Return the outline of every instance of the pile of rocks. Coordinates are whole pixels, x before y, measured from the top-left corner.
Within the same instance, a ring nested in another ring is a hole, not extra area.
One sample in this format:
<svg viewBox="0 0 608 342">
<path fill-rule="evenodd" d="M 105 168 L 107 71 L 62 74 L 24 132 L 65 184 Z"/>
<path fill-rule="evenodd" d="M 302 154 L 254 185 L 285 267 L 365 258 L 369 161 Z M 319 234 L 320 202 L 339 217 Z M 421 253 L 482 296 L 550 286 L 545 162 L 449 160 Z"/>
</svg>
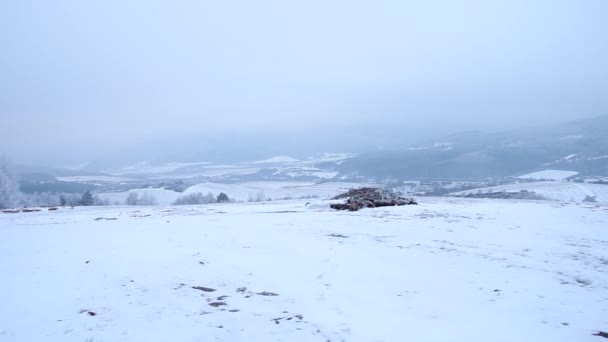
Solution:
<svg viewBox="0 0 608 342">
<path fill-rule="evenodd" d="M 390 191 L 377 188 L 369 188 L 352 189 L 331 199 L 333 200 L 346 199 L 346 203 L 338 203 L 329 205 L 334 209 L 343 210 L 356 211 L 362 208 L 371 208 L 387 206 L 391 206 L 414 205 L 418 204 L 414 199 L 402 197 Z"/>
</svg>

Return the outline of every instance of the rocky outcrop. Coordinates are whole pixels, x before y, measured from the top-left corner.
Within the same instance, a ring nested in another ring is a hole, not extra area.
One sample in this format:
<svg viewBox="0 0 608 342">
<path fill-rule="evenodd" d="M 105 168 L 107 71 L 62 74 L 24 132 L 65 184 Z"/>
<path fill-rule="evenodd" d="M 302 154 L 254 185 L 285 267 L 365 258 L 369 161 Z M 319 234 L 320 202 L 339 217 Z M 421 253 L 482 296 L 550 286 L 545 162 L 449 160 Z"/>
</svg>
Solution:
<svg viewBox="0 0 608 342">
<path fill-rule="evenodd" d="M 346 203 L 337 203 L 329 205 L 332 209 L 343 210 L 356 211 L 363 208 L 372 208 L 390 206 L 414 205 L 418 204 L 414 199 L 401 197 L 393 192 L 377 188 L 361 188 L 359 189 L 352 189 L 347 192 L 334 197 L 333 200 L 342 199 L 346 199 Z"/>
</svg>

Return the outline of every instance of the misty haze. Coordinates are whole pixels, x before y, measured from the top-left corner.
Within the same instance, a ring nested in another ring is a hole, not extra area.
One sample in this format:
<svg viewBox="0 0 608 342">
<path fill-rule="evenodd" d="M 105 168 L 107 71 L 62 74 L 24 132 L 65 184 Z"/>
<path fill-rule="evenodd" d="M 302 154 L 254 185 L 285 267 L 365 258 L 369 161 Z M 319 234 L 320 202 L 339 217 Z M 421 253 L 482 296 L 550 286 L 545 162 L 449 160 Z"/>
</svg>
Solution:
<svg viewBox="0 0 608 342">
<path fill-rule="evenodd" d="M 432 341 L 599 341 L 608 338 L 608 2 L 602 0 L 326 1 L 74 1 L 6 0 L 0 7 L 0 342 L 41 341 L 109 342 L 168 341 Z"/>
</svg>

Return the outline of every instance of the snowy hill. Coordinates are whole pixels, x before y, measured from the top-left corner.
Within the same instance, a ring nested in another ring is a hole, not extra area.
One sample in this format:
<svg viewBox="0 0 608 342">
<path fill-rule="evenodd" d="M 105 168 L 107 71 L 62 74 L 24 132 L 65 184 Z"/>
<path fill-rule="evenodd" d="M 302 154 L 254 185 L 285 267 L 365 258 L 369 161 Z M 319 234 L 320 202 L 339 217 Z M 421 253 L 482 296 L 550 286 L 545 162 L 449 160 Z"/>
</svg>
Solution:
<svg viewBox="0 0 608 342">
<path fill-rule="evenodd" d="M 544 170 L 519 176 L 516 178 L 525 179 L 548 180 L 562 181 L 570 177 L 574 176 L 579 173 L 574 171 L 556 170 Z"/>
<path fill-rule="evenodd" d="M 219 164 L 208 162 L 176 163 L 178 162 L 156 164 L 148 162 L 142 162 L 120 168 L 100 170 L 105 175 L 120 177 L 131 177 L 144 180 L 181 179 L 192 179 L 217 183 L 267 180 L 271 181 L 288 180 L 327 180 L 338 176 L 337 167 L 347 159 L 354 157 L 354 154 L 334 153 L 324 153 L 319 155 L 301 160 L 286 156 L 276 156 L 263 160 L 251 162 L 242 162 L 231 164 Z"/>
<path fill-rule="evenodd" d="M 596 342 L 602 340 L 591 333 L 608 329 L 608 246 L 608 212 L 605 207 L 557 203 L 425 198 L 421 205 L 364 210 L 354 213 L 307 209 L 303 200 L 278 203 L 173 207 L 95 207 L 0 215 L 0 271 L 4 277 L 0 285 L 0 342 L 59 341 L 131 342 L 136 341 L 300 341 L 304 342 L 349 341 L 424 341 L 511 342 L 515 341 Z"/>
<path fill-rule="evenodd" d="M 481 188 L 452 193 L 452 195 L 461 196 L 478 193 L 507 192 L 519 192 L 523 190 L 532 191 L 548 199 L 567 202 L 581 202 L 588 196 L 594 197 L 599 202 L 608 203 L 608 185 L 602 184 L 595 184 L 571 182 L 559 182 L 552 181 L 548 182 L 540 182 L 520 183 Z"/>
<path fill-rule="evenodd" d="M 257 161 L 253 163 L 259 164 L 268 163 L 292 163 L 297 162 L 300 160 L 287 156 L 276 156 L 268 159 Z"/>
<path fill-rule="evenodd" d="M 127 197 L 130 193 L 137 193 L 139 197 L 146 196 L 153 197 L 159 205 L 169 205 L 175 202 L 179 197 L 191 194 L 198 193 L 206 194 L 211 193 L 216 196 L 222 192 L 226 193 L 232 200 L 243 202 L 254 200 L 260 200 L 294 198 L 314 197 L 324 199 L 331 197 L 352 188 L 356 188 L 370 184 L 339 182 L 326 182 L 322 183 L 302 182 L 282 182 L 261 181 L 257 182 L 247 182 L 230 184 L 206 182 L 195 185 L 188 188 L 183 193 L 169 190 L 155 188 L 135 189 L 127 191 L 100 193 L 98 196 L 102 199 L 107 200 L 112 204 L 124 204 Z"/>
<path fill-rule="evenodd" d="M 344 174 L 357 173 L 363 176 L 380 178 L 389 177 L 404 180 L 464 180 L 510 177 L 546 169 L 575 171 L 587 176 L 608 176 L 608 115 L 599 117 L 571 122 L 495 133 L 473 132 L 463 132 L 442 137 L 418 144 L 368 152 L 347 160 L 340 166 L 339 171 Z"/>
<path fill-rule="evenodd" d="M 258 194 L 265 199 L 278 199 L 291 198 L 314 197 L 325 199 L 336 195 L 349 189 L 361 187 L 365 184 L 333 182 L 324 183 L 296 182 L 248 182 L 244 183 L 231 184 L 209 183 L 203 183 L 190 187 L 183 194 L 189 194 L 199 192 L 204 194 L 209 193 L 217 194 L 223 192 L 227 194 L 233 199 L 240 201 L 246 201 L 257 198 Z"/>
</svg>

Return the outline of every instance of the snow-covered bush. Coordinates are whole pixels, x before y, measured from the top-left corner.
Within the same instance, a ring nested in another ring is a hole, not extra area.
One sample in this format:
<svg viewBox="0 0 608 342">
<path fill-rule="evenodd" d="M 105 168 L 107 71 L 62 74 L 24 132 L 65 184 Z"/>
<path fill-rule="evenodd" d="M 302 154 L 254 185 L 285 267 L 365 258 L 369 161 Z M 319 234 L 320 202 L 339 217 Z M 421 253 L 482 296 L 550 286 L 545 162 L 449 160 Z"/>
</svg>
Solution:
<svg viewBox="0 0 608 342">
<path fill-rule="evenodd" d="M 94 204 L 92 205 L 99 206 L 108 206 L 110 205 L 110 201 L 108 199 L 104 199 L 96 195 L 93 196 L 94 202 Z"/>
<path fill-rule="evenodd" d="M 188 205 L 207 204 L 216 202 L 216 198 L 211 192 L 206 195 L 201 194 L 203 193 L 198 192 L 187 195 L 179 197 L 173 204 L 176 205 Z"/>
<path fill-rule="evenodd" d="M 108 200 L 105 200 L 96 195 L 91 195 L 75 193 L 59 193 L 41 192 L 43 193 L 21 194 L 18 206 L 25 207 L 41 207 L 64 206 L 76 206 L 83 205 L 83 197 L 85 197 L 84 203 L 89 203 L 85 205 L 106 206 L 110 204 Z"/>
<path fill-rule="evenodd" d="M 42 193 L 38 193 L 23 195 L 21 199 L 21 205 L 25 207 L 52 206 L 58 206 L 62 203 L 59 195 L 46 192 Z M 77 201 L 81 200 L 79 195 Z"/>
<path fill-rule="evenodd" d="M 57 205 L 64 206 L 74 206 L 79 205 L 79 202 L 82 196 L 76 193 L 60 193 L 58 194 L 57 194 L 59 198 L 59 204 Z"/>
<path fill-rule="evenodd" d="M 142 205 L 149 206 L 158 205 L 158 202 L 154 196 L 147 193 L 144 193 L 139 199 L 137 202 L 138 205 Z"/>
<path fill-rule="evenodd" d="M 125 201 L 125 204 L 128 205 L 136 205 L 138 204 L 139 196 L 136 192 L 130 192 L 127 197 Z"/>
<path fill-rule="evenodd" d="M 145 193 L 140 197 L 137 192 L 130 192 L 125 202 L 126 205 L 142 205 L 151 206 L 156 205 L 159 203 L 158 202 L 154 196 L 147 193 Z"/>
<path fill-rule="evenodd" d="M 262 202 L 267 200 L 264 191 L 259 191 L 254 197 L 250 192 L 248 198 L 248 202 Z"/>
</svg>

